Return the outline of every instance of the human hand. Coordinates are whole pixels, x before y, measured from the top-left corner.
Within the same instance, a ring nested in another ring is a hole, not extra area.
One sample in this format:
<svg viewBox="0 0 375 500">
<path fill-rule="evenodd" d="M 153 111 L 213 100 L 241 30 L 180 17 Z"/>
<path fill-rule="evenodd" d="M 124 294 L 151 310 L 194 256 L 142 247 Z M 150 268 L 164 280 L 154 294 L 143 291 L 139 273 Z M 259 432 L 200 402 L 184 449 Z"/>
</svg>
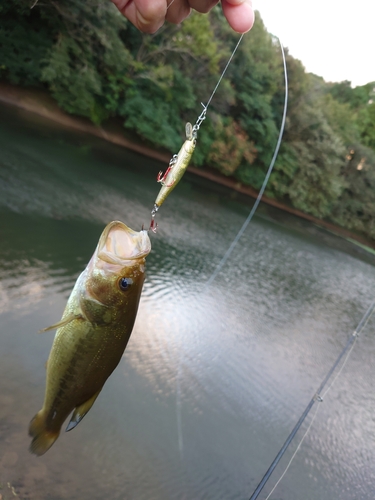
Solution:
<svg viewBox="0 0 375 500">
<path fill-rule="evenodd" d="M 181 23 L 190 13 L 192 8 L 201 13 L 208 13 L 218 2 L 218 0 L 112 0 L 121 13 L 141 31 L 147 33 L 154 33 L 164 24 L 165 20 L 175 24 Z M 250 30 L 254 21 L 254 15 L 251 0 L 222 0 L 221 2 L 224 15 L 232 29 L 240 33 L 244 33 Z"/>
</svg>

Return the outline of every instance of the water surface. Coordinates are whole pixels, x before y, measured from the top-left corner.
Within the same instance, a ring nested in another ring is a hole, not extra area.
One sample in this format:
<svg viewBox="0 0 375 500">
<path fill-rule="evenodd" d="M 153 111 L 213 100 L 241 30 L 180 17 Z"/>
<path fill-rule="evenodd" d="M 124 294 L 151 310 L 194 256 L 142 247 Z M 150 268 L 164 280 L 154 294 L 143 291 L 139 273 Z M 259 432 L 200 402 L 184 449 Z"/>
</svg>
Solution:
<svg viewBox="0 0 375 500">
<path fill-rule="evenodd" d="M 38 330 L 59 320 L 72 286 L 92 254 L 102 230 L 110 220 L 119 219 L 136 230 L 149 223 L 149 214 L 158 189 L 154 177 L 165 166 L 94 138 L 69 132 L 51 123 L 2 106 L 0 122 L 0 483 L 2 498 L 13 498 L 11 486 L 21 499 L 55 500 L 72 499 L 151 500 L 186 499 L 241 500 L 248 499 L 374 297 L 375 269 L 372 258 L 359 255 L 354 247 L 316 228 L 262 206 L 214 283 L 207 289 L 206 284 L 251 209 L 251 202 L 188 174 L 158 213 L 159 232 L 152 236 L 153 249 L 147 261 L 147 278 L 134 331 L 121 363 L 106 384 L 92 410 L 74 431 L 63 434 L 45 456 L 38 458 L 29 454 L 28 422 L 42 404 L 46 364 L 54 333 L 37 334 Z M 369 321 L 344 370 L 320 408 L 316 421 L 289 471 L 271 498 L 275 500 L 372 500 L 375 487 L 375 461 L 374 320 Z M 296 440 L 260 497 L 265 498 L 298 444 Z M 296 437 L 301 439 L 310 419 Z"/>
</svg>

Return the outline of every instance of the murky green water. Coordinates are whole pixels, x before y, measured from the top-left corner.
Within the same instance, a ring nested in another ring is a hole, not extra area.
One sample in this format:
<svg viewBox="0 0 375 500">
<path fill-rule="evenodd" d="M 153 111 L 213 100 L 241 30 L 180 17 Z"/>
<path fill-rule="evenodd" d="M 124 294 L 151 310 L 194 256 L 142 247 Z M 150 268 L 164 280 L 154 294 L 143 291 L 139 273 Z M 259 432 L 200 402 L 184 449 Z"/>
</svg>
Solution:
<svg viewBox="0 0 375 500">
<path fill-rule="evenodd" d="M 93 138 L 67 132 L 50 123 L 1 106 L 0 133 L 0 493 L 4 499 L 14 498 L 11 488 L 24 500 L 96 499 L 167 500 L 247 500 L 375 295 L 375 264 L 342 251 L 343 242 L 299 221 L 293 229 L 281 214 L 256 216 L 214 284 L 207 290 L 205 285 L 251 208 L 221 188 L 212 188 L 188 174 L 159 212 L 159 232 L 152 238 L 153 250 L 147 261 L 147 278 L 136 324 L 125 355 L 89 414 L 73 432 L 63 433 L 51 450 L 39 459 L 29 453 L 28 422 L 42 404 L 46 362 L 54 333 L 37 334 L 38 330 L 58 320 L 77 276 L 90 258 L 105 223 L 118 218 L 135 229 L 149 223 L 149 215 L 158 187 L 154 180 L 162 165 Z M 322 405 L 312 429 L 290 469 L 271 498 L 275 500 L 373 500 L 375 487 L 375 389 L 375 320 L 371 321 L 359 340 L 346 367 Z M 260 498 L 264 499 L 283 469 L 279 467 Z M 295 441 L 283 462 L 284 467 L 296 447 Z M 310 419 L 296 437 L 302 437 Z"/>
</svg>

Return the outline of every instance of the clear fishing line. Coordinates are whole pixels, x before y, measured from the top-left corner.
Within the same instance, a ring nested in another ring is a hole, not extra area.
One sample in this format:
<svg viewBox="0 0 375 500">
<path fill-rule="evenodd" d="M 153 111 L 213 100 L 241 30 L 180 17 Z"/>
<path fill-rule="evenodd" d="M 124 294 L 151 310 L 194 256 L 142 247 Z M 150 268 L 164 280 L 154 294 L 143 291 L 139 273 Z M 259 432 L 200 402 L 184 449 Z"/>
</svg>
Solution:
<svg viewBox="0 0 375 500">
<path fill-rule="evenodd" d="M 375 309 L 375 300 L 362 318 L 357 328 L 324 380 L 315 396 L 312 399 L 285 443 L 249 500 L 255 500 L 269 479 L 279 461 L 292 441 L 295 435 L 310 411 L 315 402 L 322 402 L 325 397 L 340 376 L 353 350 L 357 338 L 360 332 L 366 325 Z M 285 127 L 288 98 L 288 82 L 286 60 L 283 46 L 279 38 L 275 36 L 279 42 L 282 54 L 285 85 L 285 93 L 283 114 L 278 138 L 272 159 L 268 169 L 264 180 L 255 202 L 248 216 L 217 266 L 215 270 L 205 284 L 205 290 L 212 284 L 224 266 L 252 219 L 258 207 L 267 185 L 280 149 L 282 137 Z M 178 440 L 178 446 L 180 454 L 180 459 L 183 460 L 183 444 L 181 386 L 180 382 L 181 374 L 181 360 L 178 365 L 178 371 L 176 379 L 176 409 Z M 201 124 L 206 117 L 206 112 L 242 40 L 244 34 L 242 34 L 237 43 L 206 105 L 202 104 L 204 109 L 194 125 L 194 129 L 198 131 Z M 320 409 L 320 405 L 318 405 L 310 423 L 307 429 L 300 440 L 294 452 L 282 474 L 266 498 L 268 500 L 274 492 L 288 471 L 294 459 L 311 429 Z M 322 396 L 319 395 L 321 391 L 337 367 L 342 358 L 347 351 L 346 357 L 330 385 Z M 168 5 L 167 10 L 171 6 L 174 0 Z"/>
<path fill-rule="evenodd" d="M 156 215 L 159 209 L 167 197 L 181 179 L 185 172 L 189 164 L 195 148 L 199 129 L 206 117 L 207 110 L 231 62 L 243 38 L 244 34 L 242 34 L 239 39 L 228 60 L 225 67 L 222 72 L 215 87 L 208 100 L 206 105 L 202 103 L 203 110 L 196 120 L 194 127 L 190 123 L 186 123 L 185 131 L 186 133 L 186 139 L 181 148 L 178 154 L 173 155 L 170 160 L 169 165 L 164 174 L 160 171 L 157 177 L 157 182 L 161 182 L 162 186 L 156 198 L 151 214 L 151 220 L 149 230 L 156 232 L 158 225 L 155 220 Z"/>
<path fill-rule="evenodd" d="M 231 62 L 243 38 L 244 34 L 242 34 L 233 50 L 231 55 L 227 62 L 227 63 L 215 87 L 205 107 L 207 109 L 219 86 Z"/>
<path fill-rule="evenodd" d="M 283 63 L 285 87 L 285 93 L 283 113 L 278 138 L 272 159 L 268 169 L 264 180 L 253 207 L 248 216 L 213 273 L 206 283 L 204 289 L 205 292 L 215 279 L 228 259 L 252 219 L 257 208 L 260 202 L 267 185 L 269 178 L 271 174 L 280 148 L 282 138 L 285 127 L 288 98 L 288 83 L 286 61 L 285 54 L 282 43 L 278 37 L 276 37 L 280 45 L 282 55 Z M 182 400 L 181 380 L 182 364 L 180 359 L 176 379 L 176 412 L 178 441 L 178 445 L 180 456 L 180 460 L 183 461 L 184 451 L 182 424 Z M 211 102 L 224 75 L 227 70 L 232 59 L 240 44 L 244 35 L 241 35 L 220 77 L 218 82 L 205 106 L 204 104 L 202 113 L 198 118 L 195 126 L 199 127 L 205 118 L 207 108 Z"/>
<path fill-rule="evenodd" d="M 180 461 L 182 462 L 184 458 L 184 446 L 182 424 L 182 391 L 181 387 L 182 367 L 181 356 L 178 365 L 176 379 L 176 414 L 177 424 L 178 446 L 180 457 Z M 211 102 L 227 70 L 243 38 L 244 34 L 242 34 L 232 52 L 218 80 L 218 81 L 209 98 L 205 106 L 202 102 L 203 110 L 197 119 L 193 128 L 194 133 L 197 133 L 206 116 L 207 109 Z M 152 218 L 157 213 L 153 211 L 152 214 Z M 285 63 L 285 57 L 283 53 L 284 59 L 284 65 Z M 174 0 L 168 5 L 170 6 Z"/>
<path fill-rule="evenodd" d="M 213 273 L 206 283 L 206 287 L 210 286 L 215 279 L 230 256 L 235 247 L 242 236 L 253 217 L 258 207 L 267 185 L 280 149 L 281 142 L 285 126 L 288 100 L 288 82 L 286 60 L 283 46 L 279 38 L 275 37 L 279 42 L 282 54 L 283 62 L 285 86 L 285 91 L 283 115 L 277 142 L 272 159 L 267 172 L 261 188 L 251 211 L 226 252 Z"/>
<path fill-rule="evenodd" d="M 205 119 L 207 110 L 220 84 L 233 58 L 243 38 L 244 34 L 242 34 L 239 39 L 229 58 L 225 67 L 222 72 L 216 85 L 211 95 L 208 100 L 205 106 L 202 102 L 203 109 L 202 113 L 199 115 L 193 128 L 193 131 L 197 132 L 199 129 L 202 123 Z"/>
<path fill-rule="evenodd" d="M 168 10 L 172 4 L 173 4 L 175 0 L 173 0 L 167 5 L 167 9 L 165 10 Z"/>
</svg>

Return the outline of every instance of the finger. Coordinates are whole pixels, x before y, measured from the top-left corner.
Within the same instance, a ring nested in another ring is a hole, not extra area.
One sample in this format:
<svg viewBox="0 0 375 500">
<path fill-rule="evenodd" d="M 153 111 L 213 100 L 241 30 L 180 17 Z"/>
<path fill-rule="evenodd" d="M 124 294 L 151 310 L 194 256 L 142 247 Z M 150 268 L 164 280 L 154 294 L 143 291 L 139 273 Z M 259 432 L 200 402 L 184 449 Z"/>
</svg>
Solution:
<svg viewBox="0 0 375 500">
<path fill-rule="evenodd" d="M 208 13 L 218 2 L 218 0 L 190 0 L 189 3 L 191 8 L 192 8 L 198 12 L 203 13 Z"/>
<path fill-rule="evenodd" d="M 154 33 L 164 24 L 167 8 L 167 0 L 152 0 L 151 2 L 148 0 L 112 0 L 113 2 L 124 16 L 141 31 L 147 33 Z"/>
<path fill-rule="evenodd" d="M 222 8 L 225 16 L 229 24 L 233 30 L 240 33 L 244 33 L 248 31 L 252 28 L 254 21 L 254 13 L 251 0 L 222 0 Z"/>
<path fill-rule="evenodd" d="M 174 24 L 178 24 L 182 22 L 185 18 L 189 16 L 191 10 L 189 4 L 188 0 L 168 0 L 169 5 L 166 16 L 166 19 L 170 22 Z"/>
</svg>

